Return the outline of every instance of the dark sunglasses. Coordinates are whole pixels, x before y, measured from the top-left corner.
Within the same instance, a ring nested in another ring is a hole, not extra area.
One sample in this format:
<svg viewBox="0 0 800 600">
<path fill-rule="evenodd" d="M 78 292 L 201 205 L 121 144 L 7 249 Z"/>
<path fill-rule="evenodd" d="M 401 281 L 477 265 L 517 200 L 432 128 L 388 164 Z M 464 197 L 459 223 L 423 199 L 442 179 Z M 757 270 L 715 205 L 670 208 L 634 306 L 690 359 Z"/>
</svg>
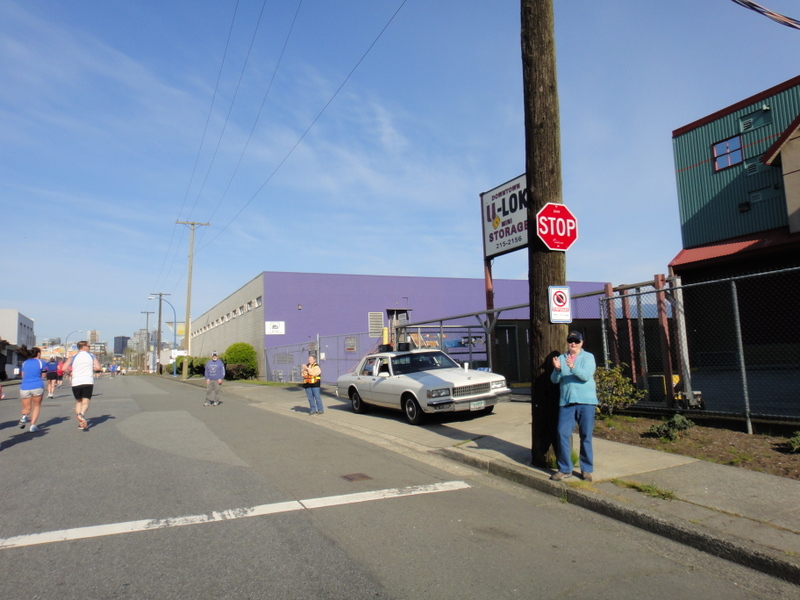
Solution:
<svg viewBox="0 0 800 600">
<path fill-rule="evenodd" d="M 582 340 L 580 340 L 573 338 L 571 338 L 566 341 L 569 343 L 573 343 L 578 344 L 582 342 Z"/>
</svg>

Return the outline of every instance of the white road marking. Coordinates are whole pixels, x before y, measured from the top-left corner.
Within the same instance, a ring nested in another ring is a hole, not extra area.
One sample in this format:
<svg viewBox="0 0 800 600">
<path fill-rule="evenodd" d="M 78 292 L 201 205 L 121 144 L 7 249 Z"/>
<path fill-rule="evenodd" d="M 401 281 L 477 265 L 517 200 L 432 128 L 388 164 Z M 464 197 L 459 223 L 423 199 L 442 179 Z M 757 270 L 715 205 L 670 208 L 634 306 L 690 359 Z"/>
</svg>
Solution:
<svg viewBox="0 0 800 600">
<path fill-rule="evenodd" d="M 302 510 L 308 510 L 356 503 L 465 489 L 471 487 L 461 480 L 434 484 L 385 489 L 376 491 L 260 505 L 248 508 L 231 509 L 209 514 L 193 515 L 174 518 L 132 521 L 23 535 L 0 539 L 0 549 L 21 547 L 143 531 L 207 523 Z"/>
</svg>

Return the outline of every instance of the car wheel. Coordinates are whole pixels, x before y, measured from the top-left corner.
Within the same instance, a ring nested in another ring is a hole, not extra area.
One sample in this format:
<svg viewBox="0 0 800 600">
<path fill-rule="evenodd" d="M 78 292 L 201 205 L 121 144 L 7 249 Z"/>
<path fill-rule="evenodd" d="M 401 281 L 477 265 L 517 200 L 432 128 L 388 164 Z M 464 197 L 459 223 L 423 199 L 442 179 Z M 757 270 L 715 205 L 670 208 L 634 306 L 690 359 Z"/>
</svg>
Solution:
<svg viewBox="0 0 800 600">
<path fill-rule="evenodd" d="M 424 414 L 421 410 L 417 401 L 413 396 L 406 396 L 403 400 L 403 409 L 407 419 L 411 425 L 421 425 L 424 419 Z"/>
<path fill-rule="evenodd" d="M 357 390 L 353 389 L 350 394 L 350 398 L 353 411 L 358 414 L 363 414 L 367 412 L 367 407 L 360 396 Z"/>
</svg>

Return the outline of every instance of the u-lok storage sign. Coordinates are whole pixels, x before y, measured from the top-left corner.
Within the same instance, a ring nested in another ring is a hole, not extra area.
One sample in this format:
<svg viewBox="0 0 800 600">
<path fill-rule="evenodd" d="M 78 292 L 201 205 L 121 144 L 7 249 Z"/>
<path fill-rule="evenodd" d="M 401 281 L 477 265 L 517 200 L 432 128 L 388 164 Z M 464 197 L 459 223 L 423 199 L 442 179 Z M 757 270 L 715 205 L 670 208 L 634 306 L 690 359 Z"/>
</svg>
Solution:
<svg viewBox="0 0 800 600">
<path fill-rule="evenodd" d="M 526 182 L 526 178 L 524 174 L 502 185 L 481 194 L 481 206 L 484 253 L 484 257 L 487 259 L 527 247 L 528 243 L 528 198 Z"/>
</svg>

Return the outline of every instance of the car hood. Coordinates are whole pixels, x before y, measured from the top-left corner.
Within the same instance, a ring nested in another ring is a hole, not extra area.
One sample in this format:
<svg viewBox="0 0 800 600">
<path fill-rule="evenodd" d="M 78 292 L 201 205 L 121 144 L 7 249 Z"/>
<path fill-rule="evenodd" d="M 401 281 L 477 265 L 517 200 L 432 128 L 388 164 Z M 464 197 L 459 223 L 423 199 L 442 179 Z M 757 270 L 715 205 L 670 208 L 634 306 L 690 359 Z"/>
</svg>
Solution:
<svg viewBox="0 0 800 600">
<path fill-rule="evenodd" d="M 406 374 L 400 376 L 412 379 L 426 386 L 434 387 L 438 386 L 449 385 L 457 386 L 470 385 L 500 380 L 503 376 L 495 373 L 473 370 L 465 370 L 461 368 L 447 368 Z"/>
</svg>

